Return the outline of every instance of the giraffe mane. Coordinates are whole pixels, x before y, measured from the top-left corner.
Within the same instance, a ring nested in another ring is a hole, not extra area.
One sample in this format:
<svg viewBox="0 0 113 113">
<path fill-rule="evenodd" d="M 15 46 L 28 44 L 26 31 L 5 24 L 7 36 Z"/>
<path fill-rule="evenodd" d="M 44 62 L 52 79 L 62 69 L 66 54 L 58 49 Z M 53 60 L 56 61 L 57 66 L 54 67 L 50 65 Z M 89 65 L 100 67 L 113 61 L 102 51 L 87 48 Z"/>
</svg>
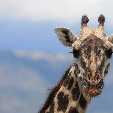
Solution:
<svg viewBox="0 0 113 113">
<path fill-rule="evenodd" d="M 49 93 L 49 97 L 48 95 L 47 99 L 45 103 L 38 113 L 44 113 L 44 112 L 52 102 L 54 97 L 55 97 L 56 92 L 60 89 L 60 87 L 67 76 L 67 74 L 69 71 L 71 67 L 67 69 L 63 77 L 62 78 L 55 87 L 53 87 Z"/>
</svg>

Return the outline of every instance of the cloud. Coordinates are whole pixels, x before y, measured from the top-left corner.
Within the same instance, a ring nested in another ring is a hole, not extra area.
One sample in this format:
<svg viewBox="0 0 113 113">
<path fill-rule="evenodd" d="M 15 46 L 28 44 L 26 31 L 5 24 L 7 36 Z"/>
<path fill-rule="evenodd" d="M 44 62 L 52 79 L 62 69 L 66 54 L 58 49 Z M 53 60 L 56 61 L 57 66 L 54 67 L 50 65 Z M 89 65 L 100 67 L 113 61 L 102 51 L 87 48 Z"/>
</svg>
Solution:
<svg viewBox="0 0 113 113">
<path fill-rule="evenodd" d="M 48 53 L 42 52 L 37 52 L 39 51 L 35 52 L 31 52 L 19 51 L 15 51 L 14 54 L 19 57 L 25 58 L 29 58 L 35 60 L 46 60 L 50 62 L 63 62 L 70 61 L 70 59 L 72 59 L 70 54 L 70 56 L 65 54 L 60 53 L 54 54 L 53 55 Z"/>
<path fill-rule="evenodd" d="M 97 16 L 102 13 L 107 17 L 108 21 L 113 19 L 112 12 L 112 7 L 113 1 L 111 0 L 106 0 L 108 1 L 102 0 L 93 0 L 95 1 L 87 0 L 67 0 L 0 0 L 0 18 L 1 20 L 6 19 L 22 20 L 39 21 L 57 20 L 60 20 L 70 22 L 76 22 L 80 19 L 83 14 L 88 14 L 90 18 L 95 19 L 97 19 Z"/>
</svg>

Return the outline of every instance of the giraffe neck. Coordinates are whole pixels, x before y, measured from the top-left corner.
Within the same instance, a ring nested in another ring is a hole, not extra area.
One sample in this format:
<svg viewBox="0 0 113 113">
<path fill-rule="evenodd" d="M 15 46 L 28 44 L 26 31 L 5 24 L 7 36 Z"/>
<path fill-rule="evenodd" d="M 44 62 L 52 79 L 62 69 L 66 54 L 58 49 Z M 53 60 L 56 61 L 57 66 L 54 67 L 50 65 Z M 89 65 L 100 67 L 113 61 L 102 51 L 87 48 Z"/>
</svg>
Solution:
<svg viewBox="0 0 113 113">
<path fill-rule="evenodd" d="M 68 70 L 67 70 L 65 74 L 61 80 L 58 84 L 58 85 L 53 88 L 45 104 L 39 112 L 40 113 L 86 113 L 87 108 L 90 101 L 90 97 L 89 97 L 82 93 L 82 92 L 76 77 L 77 77 L 77 73 L 79 73 L 79 70 L 77 64 L 73 64 L 73 66 L 72 64 Z"/>
</svg>

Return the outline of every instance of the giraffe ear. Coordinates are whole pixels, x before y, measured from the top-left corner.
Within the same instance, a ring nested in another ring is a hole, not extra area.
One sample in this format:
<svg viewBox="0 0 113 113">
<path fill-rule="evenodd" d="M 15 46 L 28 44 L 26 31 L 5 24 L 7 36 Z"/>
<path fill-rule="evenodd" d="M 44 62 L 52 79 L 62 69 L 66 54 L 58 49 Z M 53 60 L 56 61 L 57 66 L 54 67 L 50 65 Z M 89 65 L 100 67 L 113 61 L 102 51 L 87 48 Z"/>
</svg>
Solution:
<svg viewBox="0 0 113 113">
<path fill-rule="evenodd" d="M 72 33 L 70 29 L 66 28 L 55 28 L 55 32 L 58 38 L 64 46 L 66 46 L 71 47 L 73 43 L 77 40 L 77 36 Z"/>
</svg>

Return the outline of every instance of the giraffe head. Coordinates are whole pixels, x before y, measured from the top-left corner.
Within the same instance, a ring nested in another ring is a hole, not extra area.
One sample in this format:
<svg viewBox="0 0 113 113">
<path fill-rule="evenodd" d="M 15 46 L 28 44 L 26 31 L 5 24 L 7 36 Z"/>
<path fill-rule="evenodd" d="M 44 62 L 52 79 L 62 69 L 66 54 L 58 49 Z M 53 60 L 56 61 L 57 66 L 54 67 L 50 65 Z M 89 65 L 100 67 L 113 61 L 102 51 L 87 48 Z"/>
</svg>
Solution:
<svg viewBox="0 0 113 113">
<path fill-rule="evenodd" d="M 77 79 L 82 89 L 85 93 L 91 97 L 94 97 L 100 94 L 103 88 L 104 84 L 103 80 L 108 71 L 109 63 L 113 50 L 113 35 L 107 37 L 104 31 L 104 27 L 105 17 L 102 15 L 99 16 L 98 20 L 99 24 L 97 28 L 93 29 L 88 27 L 87 24 L 89 20 L 87 16 L 85 15 L 83 15 L 81 21 L 81 31 L 79 36 L 76 35 L 72 33 L 72 31 L 66 28 L 55 28 L 55 33 L 56 31 L 57 36 L 62 43 L 64 45 L 72 48 L 72 51 L 75 61 L 78 65 L 80 71 L 81 72 L 77 74 Z"/>
</svg>

